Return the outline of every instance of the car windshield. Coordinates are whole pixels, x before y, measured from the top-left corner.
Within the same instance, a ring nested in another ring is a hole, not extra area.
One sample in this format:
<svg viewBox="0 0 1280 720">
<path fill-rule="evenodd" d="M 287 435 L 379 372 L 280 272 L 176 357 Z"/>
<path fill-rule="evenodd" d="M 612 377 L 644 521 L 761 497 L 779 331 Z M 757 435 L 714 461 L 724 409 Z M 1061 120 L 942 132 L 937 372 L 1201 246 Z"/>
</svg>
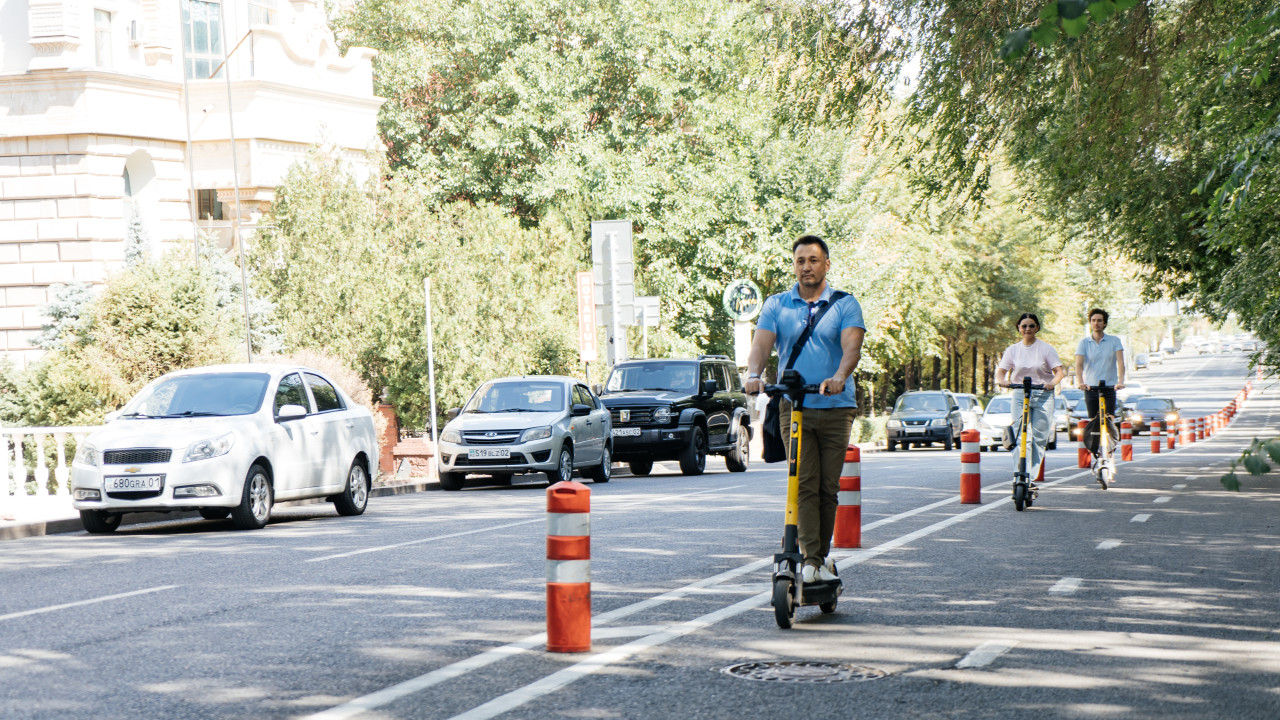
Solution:
<svg viewBox="0 0 1280 720">
<path fill-rule="evenodd" d="M 898 401 L 895 408 L 895 412 L 944 412 L 949 408 L 944 396 L 933 394 L 903 395 Z"/>
<path fill-rule="evenodd" d="M 610 375 L 606 385 L 607 392 L 651 390 L 664 391 L 680 391 L 691 392 L 696 389 L 698 369 L 696 364 L 687 362 L 652 362 L 617 366 Z"/>
<path fill-rule="evenodd" d="M 122 409 L 121 418 L 132 418 L 230 416 L 253 414 L 261 406 L 270 378 L 268 374 L 243 372 L 179 375 L 165 378 L 146 388 Z"/>
<path fill-rule="evenodd" d="M 956 396 L 957 402 L 961 409 L 966 411 L 975 410 L 981 412 L 982 408 L 977 399 L 971 396 L 959 395 L 961 396 Z"/>
<path fill-rule="evenodd" d="M 986 414 L 1011 413 L 1011 398 L 1005 397 L 998 397 L 991 400 L 986 407 Z"/>
<path fill-rule="evenodd" d="M 1174 407 L 1172 400 L 1157 398 L 1142 399 L 1137 404 L 1138 411 L 1151 411 L 1172 410 Z"/>
<path fill-rule="evenodd" d="M 557 382 L 513 381 L 487 383 L 478 390 L 463 410 L 464 413 L 541 412 L 553 412 L 565 410 L 565 390 L 563 384 Z"/>
</svg>

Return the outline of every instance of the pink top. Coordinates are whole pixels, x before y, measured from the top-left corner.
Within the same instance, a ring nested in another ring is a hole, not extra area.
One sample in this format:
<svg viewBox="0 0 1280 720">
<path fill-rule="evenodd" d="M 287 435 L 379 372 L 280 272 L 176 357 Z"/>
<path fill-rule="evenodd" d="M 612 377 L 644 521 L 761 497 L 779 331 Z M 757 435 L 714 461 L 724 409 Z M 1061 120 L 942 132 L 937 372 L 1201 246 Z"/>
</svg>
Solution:
<svg viewBox="0 0 1280 720">
<path fill-rule="evenodd" d="M 1029 346 L 1020 341 L 1007 348 L 1001 357 L 997 367 L 1011 372 L 1006 382 L 1012 385 L 1020 384 L 1025 376 L 1030 376 L 1035 384 L 1046 384 L 1053 380 L 1053 370 L 1062 365 L 1057 352 L 1052 346 L 1041 340 L 1037 340 Z"/>
</svg>

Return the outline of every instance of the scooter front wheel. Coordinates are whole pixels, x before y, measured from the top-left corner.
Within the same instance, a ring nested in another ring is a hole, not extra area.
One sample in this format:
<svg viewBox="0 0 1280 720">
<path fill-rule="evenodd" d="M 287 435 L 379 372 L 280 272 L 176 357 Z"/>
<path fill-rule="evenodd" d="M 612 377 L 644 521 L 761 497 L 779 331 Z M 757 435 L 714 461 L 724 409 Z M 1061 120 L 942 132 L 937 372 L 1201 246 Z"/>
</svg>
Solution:
<svg viewBox="0 0 1280 720">
<path fill-rule="evenodd" d="M 1109 468 L 1104 467 L 1099 469 L 1097 480 L 1103 490 L 1109 489 L 1110 477 L 1111 473 Z"/>
<path fill-rule="evenodd" d="M 792 627 L 795 614 L 795 608 L 793 588 L 793 582 L 787 578 L 777 578 L 774 583 L 772 601 L 776 622 L 781 629 L 788 629 Z"/>
<path fill-rule="evenodd" d="M 1027 494 L 1027 487 L 1020 483 L 1013 486 L 1013 500 L 1016 511 L 1023 511 L 1026 504 Z"/>
</svg>

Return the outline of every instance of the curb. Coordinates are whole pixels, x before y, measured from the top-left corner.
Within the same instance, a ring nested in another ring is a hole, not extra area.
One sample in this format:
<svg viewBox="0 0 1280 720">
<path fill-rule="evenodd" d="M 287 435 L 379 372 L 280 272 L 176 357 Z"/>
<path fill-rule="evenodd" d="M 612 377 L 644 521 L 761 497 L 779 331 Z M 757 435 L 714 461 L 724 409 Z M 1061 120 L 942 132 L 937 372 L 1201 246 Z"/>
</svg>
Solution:
<svg viewBox="0 0 1280 720">
<path fill-rule="evenodd" d="M 72 517 L 26 523 L 0 527 L 0 541 L 85 531 L 79 517 Z M 175 511 L 166 513 L 161 512 L 129 513 L 122 518 L 121 527 L 134 525 L 196 518 L 200 517 L 197 511 Z M 385 497 L 422 492 L 439 489 L 439 483 L 432 481 L 370 488 L 370 497 Z M 283 501 L 275 505 L 282 507 L 299 506 L 328 503 L 324 498 L 311 498 L 304 500 Z"/>
</svg>

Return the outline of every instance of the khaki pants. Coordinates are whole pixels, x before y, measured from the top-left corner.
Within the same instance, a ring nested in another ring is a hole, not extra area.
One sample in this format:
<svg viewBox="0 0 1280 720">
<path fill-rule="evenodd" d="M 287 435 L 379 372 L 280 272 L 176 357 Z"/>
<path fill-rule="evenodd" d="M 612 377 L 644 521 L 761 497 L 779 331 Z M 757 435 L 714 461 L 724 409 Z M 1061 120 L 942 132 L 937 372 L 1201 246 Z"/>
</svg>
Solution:
<svg viewBox="0 0 1280 720">
<path fill-rule="evenodd" d="M 805 564 L 822 565 L 830 550 L 838 504 L 839 479 L 843 466 L 855 412 L 854 408 L 803 408 L 800 460 L 797 469 L 799 490 L 797 527 L 800 550 L 805 558 Z M 781 401 L 779 419 L 784 439 L 788 438 L 788 454 L 790 450 L 791 403 L 785 398 Z"/>
</svg>

